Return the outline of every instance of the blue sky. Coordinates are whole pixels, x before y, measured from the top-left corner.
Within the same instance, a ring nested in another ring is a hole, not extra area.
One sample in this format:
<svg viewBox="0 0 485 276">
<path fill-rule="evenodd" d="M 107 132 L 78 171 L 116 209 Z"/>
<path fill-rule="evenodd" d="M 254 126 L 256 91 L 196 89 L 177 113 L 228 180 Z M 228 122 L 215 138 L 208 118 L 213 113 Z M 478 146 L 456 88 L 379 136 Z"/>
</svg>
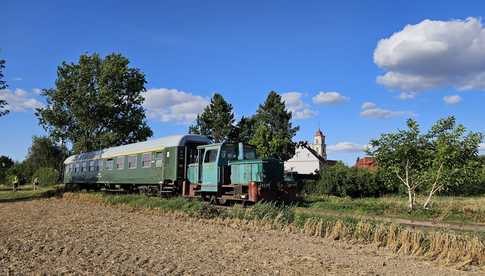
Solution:
<svg viewBox="0 0 485 276">
<path fill-rule="evenodd" d="M 452 114 L 471 130 L 485 132 L 484 118 L 485 88 L 485 32 L 480 19 L 485 11 L 484 1 L 238 1 L 125 1 L 20 1 L 6 0 L 1 3 L 3 32 L 0 38 L 0 57 L 7 60 L 6 77 L 10 89 L 0 92 L 0 97 L 10 99 L 12 112 L 7 116 L 0 118 L 0 153 L 21 161 L 25 156 L 33 135 L 45 135 L 31 109 L 46 103 L 36 92 L 38 88 L 54 88 L 57 66 L 63 61 L 76 62 L 80 54 L 96 52 L 105 55 L 116 51 L 129 58 L 132 66 L 140 68 L 146 75 L 149 122 L 155 137 L 186 132 L 188 123 L 203 106 L 214 92 L 219 92 L 234 106 L 237 117 L 253 114 L 270 90 L 274 90 L 285 96 L 289 108 L 300 116 L 293 122 L 301 128 L 295 140 L 310 140 L 319 126 L 326 135 L 330 158 L 353 163 L 357 156 L 364 156 L 360 149 L 380 133 L 403 127 L 407 117 L 414 117 L 426 128 L 439 118 Z"/>
</svg>

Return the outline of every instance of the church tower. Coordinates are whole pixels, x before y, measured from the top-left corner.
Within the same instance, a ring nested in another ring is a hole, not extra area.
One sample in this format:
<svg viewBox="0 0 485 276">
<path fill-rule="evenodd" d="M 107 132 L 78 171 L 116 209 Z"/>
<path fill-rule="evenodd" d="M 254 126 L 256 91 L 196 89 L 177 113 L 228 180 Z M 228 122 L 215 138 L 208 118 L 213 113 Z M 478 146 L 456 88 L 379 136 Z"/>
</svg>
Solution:
<svg viewBox="0 0 485 276">
<path fill-rule="evenodd" d="M 324 135 L 320 129 L 318 129 L 315 134 L 314 136 L 314 140 L 313 149 L 318 152 L 320 156 L 321 156 L 325 159 L 327 159 L 326 148 L 325 140 L 325 136 Z"/>
</svg>

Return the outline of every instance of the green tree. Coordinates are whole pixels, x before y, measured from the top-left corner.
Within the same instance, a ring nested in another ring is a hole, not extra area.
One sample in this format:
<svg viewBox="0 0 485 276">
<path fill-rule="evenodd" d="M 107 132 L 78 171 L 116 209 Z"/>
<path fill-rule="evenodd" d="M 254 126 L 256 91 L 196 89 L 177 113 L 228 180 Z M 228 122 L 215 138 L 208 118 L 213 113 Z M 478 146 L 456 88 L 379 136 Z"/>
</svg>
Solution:
<svg viewBox="0 0 485 276">
<path fill-rule="evenodd" d="M 7 173 L 7 170 L 13 166 L 14 165 L 14 161 L 10 158 L 7 156 L 0 156 L 0 183 L 5 182 Z"/>
<path fill-rule="evenodd" d="M 479 161 L 478 156 L 478 146 L 482 138 L 482 134 L 470 132 L 467 134 L 464 126 L 456 124 L 455 117 L 448 117 L 435 123 L 427 133 L 422 133 L 417 122 L 411 119 L 407 120 L 407 129 L 391 133 L 382 134 L 379 138 L 371 141 L 371 146 L 368 153 L 376 158 L 378 166 L 384 173 L 389 184 L 393 185 L 394 181 L 399 181 L 405 189 L 408 195 L 408 206 L 410 210 L 414 209 L 416 202 L 416 192 L 428 190 L 428 198 L 424 204 L 425 209 L 429 206 L 432 197 L 436 192 L 457 190 L 462 189 L 463 185 L 478 178 Z"/>
<path fill-rule="evenodd" d="M 37 109 L 37 115 L 41 124 L 49 133 L 54 140 L 72 142 L 74 153 L 96 150 L 111 146 L 121 145 L 145 140 L 152 135 L 152 130 L 147 126 L 145 113 L 142 104 L 144 100 L 142 93 L 146 90 L 144 86 L 146 82 L 144 74 L 138 69 L 129 67 L 129 60 L 119 54 L 111 54 L 102 59 L 98 54 L 91 55 L 81 55 L 78 63 L 69 63 L 63 62 L 58 68 L 56 87 L 52 89 L 44 89 L 42 93 L 47 99 L 47 107 Z"/>
<path fill-rule="evenodd" d="M 375 157 L 378 165 L 385 173 L 389 186 L 393 185 L 397 178 L 404 186 L 408 195 L 408 209 L 413 210 L 415 205 L 417 189 L 422 185 L 422 175 L 427 165 L 429 158 L 428 144 L 426 138 L 422 134 L 418 123 L 412 119 L 407 120 L 407 129 L 399 131 L 395 133 L 389 133 L 383 134 L 377 139 L 370 141 L 371 146 L 368 151 L 370 155 Z"/>
<path fill-rule="evenodd" d="M 291 140 L 299 129 L 299 127 L 293 127 L 291 122 L 292 114 L 291 112 L 287 111 L 285 104 L 280 95 L 273 91 L 271 91 L 267 97 L 266 101 L 261 105 L 260 105 L 254 118 L 255 122 L 254 129 L 254 136 L 251 138 L 250 143 L 255 146 L 259 155 L 265 158 L 277 158 L 285 161 L 291 158 L 295 153 L 296 143 Z"/>
<path fill-rule="evenodd" d="M 483 138 L 481 133 L 471 132 L 467 132 L 466 128 L 462 125 L 457 125 L 455 117 L 451 116 L 436 122 L 426 136 L 429 142 L 428 150 L 429 162 L 425 173 L 426 187 L 428 191 L 428 196 L 423 206 L 425 208 L 429 208 L 433 195 L 439 192 L 457 192 L 466 193 L 467 188 L 472 186 L 473 183 L 479 181 L 480 162 L 478 154 L 479 145 Z"/>
<path fill-rule="evenodd" d="M 45 186 L 55 184 L 57 184 L 60 176 L 58 170 L 55 169 L 50 167 L 44 168 L 46 167 L 41 167 L 35 171 L 32 178 L 38 178 L 40 186 Z"/>
<path fill-rule="evenodd" d="M 57 145 L 53 140 L 48 137 L 40 137 L 34 136 L 33 138 L 31 147 L 29 149 L 27 157 L 23 162 L 24 166 L 25 174 L 29 180 L 35 172 L 41 168 L 50 168 L 54 169 L 58 171 L 63 171 L 63 161 L 67 158 L 68 154 L 66 147 L 61 145 Z"/>
<path fill-rule="evenodd" d="M 5 67 L 5 60 L 0 60 L 0 90 L 8 88 L 7 87 L 7 85 L 5 81 L 4 80 L 3 70 Z M 0 117 L 5 115 L 9 113 L 9 109 L 8 111 L 6 108 L 8 104 L 5 100 L 1 99 L 0 100 Z"/>
<path fill-rule="evenodd" d="M 232 105 L 225 101 L 222 95 L 215 93 L 212 98 L 210 104 L 204 108 L 203 112 L 197 116 L 195 125 L 189 126 L 189 133 L 203 135 L 208 137 L 215 142 L 230 141 L 233 136 L 234 130 L 234 114 Z"/>
<path fill-rule="evenodd" d="M 246 144 L 249 144 L 251 139 L 254 135 L 255 129 L 255 121 L 254 117 L 245 117 L 243 115 L 236 125 L 234 129 L 232 140 L 235 142 L 242 142 Z"/>
</svg>

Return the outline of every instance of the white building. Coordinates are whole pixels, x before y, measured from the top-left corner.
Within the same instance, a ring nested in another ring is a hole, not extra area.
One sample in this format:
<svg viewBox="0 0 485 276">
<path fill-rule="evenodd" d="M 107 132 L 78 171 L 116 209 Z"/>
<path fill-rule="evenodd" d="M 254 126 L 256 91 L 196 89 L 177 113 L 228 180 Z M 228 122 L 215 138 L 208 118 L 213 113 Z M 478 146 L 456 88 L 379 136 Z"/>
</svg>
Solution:
<svg viewBox="0 0 485 276">
<path fill-rule="evenodd" d="M 295 154 L 293 157 L 284 163 L 285 171 L 291 171 L 296 172 L 299 174 L 309 174 L 314 173 L 321 170 L 321 163 L 318 158 L 313 155 L 307 148 L 303 147 L 297 147 Z M 321 156 L 323 159 L 327 160 L 325 137 L 319 128 L 315 134 L 313 144 L 308 143 L 308 146 Z"/>
</svg>

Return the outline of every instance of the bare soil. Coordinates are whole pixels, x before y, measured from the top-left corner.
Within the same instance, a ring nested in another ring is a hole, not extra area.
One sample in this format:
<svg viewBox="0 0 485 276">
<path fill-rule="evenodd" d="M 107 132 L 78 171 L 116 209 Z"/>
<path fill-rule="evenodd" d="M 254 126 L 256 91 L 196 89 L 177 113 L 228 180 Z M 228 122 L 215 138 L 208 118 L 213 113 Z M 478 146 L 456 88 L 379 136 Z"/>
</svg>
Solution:
<svg viewBox="0 0 485 276">
<path fill-rule="evenodd" d="M 29 201 L 0 203 L 0 275 L 11 274 L 73 274 L 90 275 L 94 274 L 181 275 L 212 275 L 216 274 L 257 275 L 273 274 L 290 275 L 457 275 L 468 273 L 449 267 L 407 256 L 397 256 L 389 251 L 371 246 L 331 240 L 274 230 L 267 231 L 235 228 L 203 220 L 192 219 L 130 210 L 62 199 L 44 199 Z M 471 274 L 485 273 L 475 269 Z"/>
</svg>

